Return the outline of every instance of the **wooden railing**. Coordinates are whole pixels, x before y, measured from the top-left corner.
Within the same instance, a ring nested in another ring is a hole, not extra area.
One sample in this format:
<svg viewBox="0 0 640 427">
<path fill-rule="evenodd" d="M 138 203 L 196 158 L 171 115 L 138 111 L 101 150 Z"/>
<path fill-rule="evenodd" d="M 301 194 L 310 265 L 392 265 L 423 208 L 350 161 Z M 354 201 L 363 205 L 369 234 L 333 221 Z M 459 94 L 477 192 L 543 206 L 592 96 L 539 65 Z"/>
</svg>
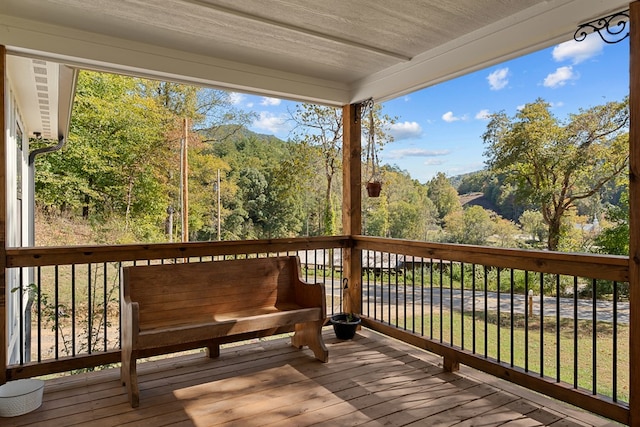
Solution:
<svg viewBox="0 0 640 427">
<path fill-rule="evenodd" d="M 362 301 L 363 325 L 443 356 L 445 369 L 456 370 L 459 364 L 464 364 L 623 423 L 629 423 L 629 357 L 628 328 L 629 319 L 628 288 L 628 259 L 623 257 L 505 249 L 459 245 L 449 245 L 355 236 L 353 248 L 361 253 L 363 270 Z"/>
<path fill-rule="evenodd" d="M 326 237 L 222 242 L 206 242 L 105 246 L 50 247 L 7 249 L 7 270 L 19 277 L 19 282 L 30 284 L 10 290 L 20 294 L 20 301 L 29 300 L 29 309 L 20 311 L 20 330 L 25 332 L 20 338 L 22 345 L 19 363 L 8 367 L 6 373 L 8 380 L 91 368 L 120 362 L 120 313 L 119 274 L 121 265 L 196 262 L 225 258 L 277 256 L 283 254 L 296 254 L 302 256 L 304 280 L 328 283 L 328 308 L 330 312 L 339 310 L 342 299 L 340 288 L 342 270 L 335 260 L 342 257 L 342 248 L 350 246 L 350 238 L 339 237 Z M 32 328 L 24 328 L 24 324 L 30 324 Z M 175 351 L 188 349 L 181 347 Z"/>
<path fill-rule="evenodd" d="M 342 306 L 342 253 L 358 260 L 354 265 L 362 265 L 362 282 L 353 287 L 359 292 L 350 299 L 362 311 L 365 326 L 444 356 L 444 367 L 453 371 L 461 363 L 624 423 L 629 421 L 627 388 L 622 375 L 629 367 L 623 363 L 628 350 L 628 341 L 615 338 L 627 326 L 619 319 L 625 311 L 624 291 L 628 276 L 628 259 L 621 257 L 557 253 L 442 244 L 358 236 L 342 236 L 251 241 L 8 249 L 6 259 L 8 270 L 28 278 L 32 286 L 15 292 L 33 292 L 32 320 L 21 318 L 20 323 L 31 322 L 34 337 L 20 337 L 32 345 L 31 360 L 24 354 L 20 363 L 6 367 L 7 379 L 16 379 L 119 363 L 119 266 L 139 263 L 199 262 L 224 257 L 269 256 L 286 253 L 300 253 L 306 280 L 328 284 L 329 313 L 339 311 Z M 608 303 L 611 310 L 611 322 L 602 321 L 601 299 L 594 291 L 603 283 L 612 288 Z M 558 342 L 566 340 L 567 331 L 572 334 L 574 351 L 570 367 L 559 357 Z M 584 354 L 576 331 L 589 327 L 592 356 Z M 604 333 L 613 334 L 609 357 L 600 356 L 602 345 L 597 338 Z M 579 372 L 578 356 L 590 358 L 590 366 Z M 562 295 L 559 288 L 569 280 L 573 296 Z M 586 299 L 577 296 L 585 287 L 593 289 L 593 295 Z M 604 368 L 613 379 L 609 383 L 596 375 Z M 560 308 L 567 304 L 573 316 L 560 316 Z M 577 312 L 586 307 L 590 317 L 584 321 Z M 553 370 L 547 369 L 544 359 L 552 359 Z M 584 386 L 584 375 L 591 375 L 588 388 Z M 571 371 L 574 380 L 566 380 L 566 371 Z M 610 391 L 602 392 L 601 385 L 606 383 Z M 494 308 L 488 303 L 492 300 L 499 302 Z M 529 289 L 535 292 L 529 301 Z"/>
</svg>

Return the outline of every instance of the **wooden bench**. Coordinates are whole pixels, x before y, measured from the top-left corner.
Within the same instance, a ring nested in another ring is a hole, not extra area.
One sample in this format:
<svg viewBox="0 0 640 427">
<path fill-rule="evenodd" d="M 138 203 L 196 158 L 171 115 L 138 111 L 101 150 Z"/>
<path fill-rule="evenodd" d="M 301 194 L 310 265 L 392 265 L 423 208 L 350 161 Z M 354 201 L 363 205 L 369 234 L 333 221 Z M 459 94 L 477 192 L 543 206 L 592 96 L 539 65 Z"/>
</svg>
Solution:
<svg viewBox="0 0 640 427">
<path fill-rule="evenodd" d="M 131 406 L 138 407 L 139 393 L 135 361 L 151 348 L 157 354 L 172 352 L 181 345 L 192 343 L 205 343 L 209 357 L 218 357 L 220 342 L 228 342 L 224 337 L 239 337 L 250 332 L 265 331 L 266 336 L 285 326 L 295 331 L 291 344 L 298 348 L 306 345 L 312 350 L 316 358 L 323 362 L 328 362 L 328 352 L 322 339 L 321 330 L 326 318 L 326 298 L 323 284 L 307 284 L 300 280 L 299 259 L 294 256 L 283 257 L 124 267 L 121 272 L 122 306 L 121 380 L 126 387 Z"/>
</svg>

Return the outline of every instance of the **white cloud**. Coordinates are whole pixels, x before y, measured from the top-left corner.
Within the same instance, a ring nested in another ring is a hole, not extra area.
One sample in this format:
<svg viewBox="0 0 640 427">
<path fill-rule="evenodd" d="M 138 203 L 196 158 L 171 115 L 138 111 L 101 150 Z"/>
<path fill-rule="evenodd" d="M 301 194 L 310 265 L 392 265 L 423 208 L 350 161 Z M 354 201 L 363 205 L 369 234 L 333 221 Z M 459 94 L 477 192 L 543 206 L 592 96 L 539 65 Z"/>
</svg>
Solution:
<svg viewBox="0 0 640 427">
<path fill-rule="evenodd" d="M 433 158 L 432 159 L 426 160 L 424 163 L 424 165 L 431 166 L 436 166 L 441 165 L 445 163 L 445 160 Z"/>
<path fill-rule="evenodd" d="M 519 105 L 515 108 L 519 111 L 522 111 L 524 109 L 525 105 L 526 104 L 522 104 L 520 105 Z"/>
<path fill-rule="evenodd" d="M 509 69 L 507 68 L 502 68 L 497 70 L 496 70 L 488 75 L 487 78 L 491 90 L 500 90 L 506 87 L 509 83 L 508 79 Z"/>
<path fill-rule="evenodd" d="M 410 122 L 406 121 L 402 123 L 396 123 L 390 126 L 390 134 L 397 140 L 416 138 L 422 135 L 423 131 L 420 125 L 416 122 Z"/>
<path fill-rule="evenodd" d="M 555 61 L 559 62 L 569 60 L 574 64 L 578 64 L 599 54 L 602 52 L 605 43 L 598 37 L 591 35 L 581 42 L 577 42 L 574 40 L 568 41 L 558 45 L 553 49 L 552 54 Z"/>
<path fill-rule="evenodd" d="M 544 80 L 543 86 L 551 88 L 556 88 L 564 86 L 569 80 L 576 79 L 577 75 L 573 72 L 573 68 L 570 66 L 559 67 L 554 73 L 549 74 Z"/>
<path fill-rule="evenodd" d="M 261 101 L 260 105 L 267 106 L 276 106 L 281 104 L 281 99 L 269 97 L 262 97 L 262 101 Z"/>
<path fill-rule="evenodd" d="M 487 120 L 489 118 L 490 114 L 489 110 L 487 109 L 482 109 L 475 115 L 475 119 L 483 120 Z"/>
<path fill-rule="evenodd" d="M 453 111 L 449 111 L 442 115 L 442 119 L 446 122 L 450 123 L 461 120 L 466 120 L 466 116 L 459 117 L 454 115 Z"/>
<path fill-rule="evenodd" d="M 260 112 L 257 119 L 253 123 L 253 127 L 271 132 L 271 133 L 275 134 L 288 131 L 289 127 L 287 123 L 287 119 L 286 115 L 275 115 L 271 113 L 267 112 Z"/>
<path fill-rule="evenodd" d="M 417 148 L 405 148 L 407 149 L 392 150 L 385 156 L 391 159 L 400 159 L 408 157 L 434 157 L 445 156 L 451 153 L 449 150 L 429 150 Z"/>
<path fill-rule="evenodd" d="M 243 94 L 234 92 L 230 92 L 232 93 L 229 93 L 229 99 L 230 103 L 234 105 L 238 105 L 242 103 L 246 98 L 247 97 Z"/>
</svg>

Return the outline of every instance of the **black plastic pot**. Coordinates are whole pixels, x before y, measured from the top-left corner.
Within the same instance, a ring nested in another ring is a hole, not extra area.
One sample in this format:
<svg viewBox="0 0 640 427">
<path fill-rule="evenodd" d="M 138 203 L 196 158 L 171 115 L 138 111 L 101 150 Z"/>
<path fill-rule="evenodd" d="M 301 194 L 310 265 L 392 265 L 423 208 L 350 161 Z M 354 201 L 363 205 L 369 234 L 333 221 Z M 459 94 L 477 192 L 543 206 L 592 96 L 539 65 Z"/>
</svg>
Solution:
<svg viewBox="0 0 640 427">
<path fill-rule="evenodd" d="M 354 315 L 349 315 L 345 313 L 338 313 L 331 316 L 330 321 L 333 326 L 335 334 L 338 339 L 345 340 L 349 340 L 354 338 L 358 326 L 361 322 L 361 319 Z M 349 319 L 350 316 L 353 319 Z"/>
</svg>

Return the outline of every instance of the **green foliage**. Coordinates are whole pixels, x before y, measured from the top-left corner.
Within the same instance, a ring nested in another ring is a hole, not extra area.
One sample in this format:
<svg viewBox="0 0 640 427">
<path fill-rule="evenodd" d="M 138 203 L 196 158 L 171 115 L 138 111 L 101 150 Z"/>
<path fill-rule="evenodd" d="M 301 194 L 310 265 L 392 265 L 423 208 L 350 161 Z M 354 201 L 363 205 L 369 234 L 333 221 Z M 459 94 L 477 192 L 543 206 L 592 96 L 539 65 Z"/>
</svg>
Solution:
<svg viewBox="0 0 640 427">
<path fill-rule="evenodd" d="M 547 229 L 542 213 L 537 211 L 527 210 L 520 216 L 519 221 L 522 226 L 523 230 L 529 234 L 532 240 L 539 242 L 541 242 L 546 238 Z"/>
<path fill-rule="evenodd" d="M 440 172 L 427 184 L 427 195 L 432 202 L 436 209 L 438 217 L 440 221 L 444 220 L 446 216 L 461 209 L 461 207 L 458 196 L 458 193 L 444 174 Z"/>
<path fill-rule="evenodd" d="M 189 239 L 203 240 L 217 238 L 217 222 L 219 210 L 222 240 L 340 234 L 342 181 L 342 110 L 302 103 L 291 116 L 296 126 L 293 141 L 284 142 L 272 136 L 254 134 L 243 126 L 253 116 L 234 109 L 226 92 L 84 71 L 79 78 L 70 136 L 63 150 L 36 158 L 36 201 L 39 209 L 50 214 L 60 213 L 67 217 L 82 216 L 93 228 L 95 242 L 126 243 L 141 241 L 165 241 L 179 233 L 180 187 L 179 161 L 185 122 L 188 126 L 189 192 Z M 500 215 L 490 214 L 479 207 L 461 208 L 458 192 L 442 172 L 424 186 L 398 167 L 382 166 L 383 196 L 378 199 L 363 197 L 363 233 L 396 238 L 521 247 L 517 226 L 510 221 L 518 218 L 534 241 L 548 238 L 547 244 L 571 251 L 591 246 L 594 236 L 573 226 L 599 214 L 603 202 L 610 204 L 602 235 L 595 242 L 595 250 L 612 253 L 628 252 L 628 217 L 621 216 L 626 208 L 613 178 L 627 165 L 626 102 L 612 103 L 579 112 L 563 124 L 550 114 L 547 104 L 538 99 L 511 119 L 502 113 L 494 115 L 485 134 L 491 169 L 460 177 L 455 181 L 461 193 L 484 192 L 484 203 Z M 375 105 L 374 114 L 377 148 L 391 141 L 388 128 L 396 120 L 383 114 L 381 105 Z M 171 237 L 167 233 L 169 207 L 175 210 Z M 366 163 L 362 165 L 365 182 L 370 172 Z M 363 125 L 363 140 L 367 140 L 369 129 Z M 218 189 L 217 171 L 222 175 Z"/>
<path fill-rule="evenodd" d="M 530 203 L 542 212 L 548 231 L 547 249 L 557 250 L 560 244 L 562 219 L 576 205 L 577 201 L 591 197 L 627 168 L 628 152 L 627 148 L 628 100 L 597 106 L 570 116 L 565 124 L 551 114 L 549 104 L 540 99 L 532 103 L 528 104 L 513 117 L 509 117 L 504 113 L 493 114 L 483 138 L 487 148 L 485 153 L 490 171 L 497 174 L 504 174 L 506 182 L 513 185 L 518 199 L 526 204 Z"/>
<path fill-rule="evenodd" d="M 480 245 L 486 244 L 488 239 L 493 233 L 495 228 L 489 213 L 480 206 L 472 206 L 461 211 L 457 210 L 447 215 L 444 220 L 445 228 L 450 242 Z"/>
<path fill-rule="evenodd" d="M 604 229 L 595 239 L 595 244 L 598 252 L 603 253 L 617 255 L 629 255 L 629 205 L 628 186 L 625 186 L 620 201 L 620 205 L 612 205 L 608 207 L 606 214 L 606 219 L 612 224 Z"/>
</svg>

